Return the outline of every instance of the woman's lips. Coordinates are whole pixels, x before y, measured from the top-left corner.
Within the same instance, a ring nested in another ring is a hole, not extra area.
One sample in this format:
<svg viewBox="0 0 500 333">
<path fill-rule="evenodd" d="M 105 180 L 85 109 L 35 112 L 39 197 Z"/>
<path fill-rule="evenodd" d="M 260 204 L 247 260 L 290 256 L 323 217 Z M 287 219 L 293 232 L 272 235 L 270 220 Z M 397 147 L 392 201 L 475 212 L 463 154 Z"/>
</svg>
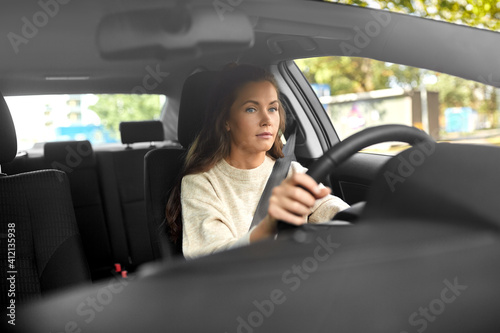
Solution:
<svg viewBox="0 0 500 333">
<path fill-rule="evenodd" d="M 268 139 L 273 137 L 272 133 L 268 132 L 265 132 L 258 134 L 257 137 L 265 139 Z"/>
</svg>

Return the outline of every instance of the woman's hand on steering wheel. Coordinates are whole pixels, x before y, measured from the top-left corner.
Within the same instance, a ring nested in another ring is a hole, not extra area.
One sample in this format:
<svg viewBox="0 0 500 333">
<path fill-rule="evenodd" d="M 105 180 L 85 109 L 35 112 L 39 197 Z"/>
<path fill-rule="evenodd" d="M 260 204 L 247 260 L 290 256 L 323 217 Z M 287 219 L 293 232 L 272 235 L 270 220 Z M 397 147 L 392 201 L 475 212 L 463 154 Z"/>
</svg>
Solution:
<svg viewBox="0 0 500 333">
<path fill-rule="evenodd" d="M 306 174 L 295 173 L 290 177 L 286 178 L 281 184 L 273 189 L 269 202 L 268 214 L 272 219 L 286 221 L 292 224 L 299 225 L 303 224 L 307 222 L 307 216 L 311 214 L 315 201 L 324 197 L 331 193 L 331 189 L 324 187 L 320 187 L 316 181 L 310 176 Z"/>
<path fill-rule="evenodd" d="M 307 216 L 312 213 L 312 208 L 316 200 L 324 197 L 331 193 L 330 189 L 326 187 L 320 187 L 316 181 L 310 176 L 306 174 L 296 173 L 282 181 L 280 185 L 275 187 L 272 192 L 269 202 L 268 214 L 252 231 L 250 238 L 250 242 L 269 237 L 277 233 L 277 226 L 278 220 L 286 221 L 294 225 L 301 225 L 307 223 Z"/>
</svg>

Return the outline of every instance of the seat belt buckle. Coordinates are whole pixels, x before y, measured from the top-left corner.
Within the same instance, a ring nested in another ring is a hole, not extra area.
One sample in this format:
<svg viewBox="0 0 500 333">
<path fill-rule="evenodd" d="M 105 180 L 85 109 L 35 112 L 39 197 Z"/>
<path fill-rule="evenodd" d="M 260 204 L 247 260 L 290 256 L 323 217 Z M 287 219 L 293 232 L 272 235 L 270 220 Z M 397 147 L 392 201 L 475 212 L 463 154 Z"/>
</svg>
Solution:
<svg viewBox="0 0 500 333">
<path fill-rule="evenodd" d="M 128 271 L 122 269 L 122 265 L 119 263 L 115 263 L 114 265 L 115 269 L 115 273 L 120 274 L 121 277 L 123 278 L 127 278 L 128 276 Z"/>
</svg>

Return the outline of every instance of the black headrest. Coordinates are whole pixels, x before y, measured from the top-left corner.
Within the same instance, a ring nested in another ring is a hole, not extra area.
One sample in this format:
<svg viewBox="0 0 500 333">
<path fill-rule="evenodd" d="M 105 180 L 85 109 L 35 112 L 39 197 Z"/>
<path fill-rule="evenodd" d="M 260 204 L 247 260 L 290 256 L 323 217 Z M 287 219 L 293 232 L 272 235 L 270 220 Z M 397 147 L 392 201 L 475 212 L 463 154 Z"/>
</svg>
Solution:
<svg viewBox="0 0 500 333">
<path fill-rule="evenodd" d="M 14 124 L 8 107 L 2 94 L 0 92 L 0 164 L 11 162 L 15 157 L 17 153 L 17 139 Z"/>
<path fill-rule="evenodd" d="M 72 170 L 77 168 L 92 167 L 96 166 L 96 159 L 91 144 L 87 139 L 82 141 L 70 141 L 48 142 L 44 144 L 44 160 L 52 167 L 65 171 Z"/>
<path fill-rule="evenodd" d="M 143 142 L 164 141 L 164 132 L 163 125 L 161 121 L 133 121 L 131 122 L 120 122 L 119 128 L 121 135 L 121 139 L 122 143 L 126 144 L 130 144 L 134 143 Z"/>
<path fill-rule="evenodd" d="M 178 124 L 178 139 L 181 145 L 186 148 L 190 145 L 201 129 L 205 118 L 205 111 L 209 102 L 212 90 L 216 85 L 220 72 L 216 71 L 205 71 L 196 73 L 188 77 L 183 86 L 180 104 Z"/>
</svg>

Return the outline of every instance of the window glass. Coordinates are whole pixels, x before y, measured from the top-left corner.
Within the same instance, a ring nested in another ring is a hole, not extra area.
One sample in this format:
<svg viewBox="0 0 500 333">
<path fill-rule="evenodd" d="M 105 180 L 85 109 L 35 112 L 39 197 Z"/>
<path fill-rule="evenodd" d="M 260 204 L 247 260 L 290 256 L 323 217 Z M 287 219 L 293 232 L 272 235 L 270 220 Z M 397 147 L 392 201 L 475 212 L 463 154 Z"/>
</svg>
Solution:
<svg viewBox="0 0 500 333">
<path fill-rule="evenodd" d="M 460 143 L 471 143 L 493 145 L 500 145 L 500 89 L 485 84 L 431 71 L 364 58 L 342 57 L 322 57 L 296 60 L 296 63 L 310 83 L 330 118 L 341 140 L 367 127 L 385 124 L 402 124 L 424 129 L 436 140 Z M 365 151 L 389 154 L 397 153 L 408 146 L 401 143 L 390 142 L 369 147 Z"/>
<path fill-rule="evenodd" d="M 54 141 L 81 140 L 89 140 L 94 145 L 107 143 L 120 142 L 119 125 L 120 121 L 135 121 L 159 119 L 162 107 L 166 99 L 165 95 L 108 95 L 77 94 L 73 95 L 47 95 L 25 96 L 9 96 L 5 98 L 11 112 L 16 129 L 19 151 L 31 148 L 36 143 Z"/>
<path fill-rule="evenodd" d="M 456 24 L 466 25 L 479 28 L 500 31 L 500 2 L 496 0 L 472 0 L 450 1 L 424 0 L 417 1 L 405 0 L 322 0 L 328 2 L 339 3 L 386 10 L 437 20 L 452 22 Z"/>
</svg>

